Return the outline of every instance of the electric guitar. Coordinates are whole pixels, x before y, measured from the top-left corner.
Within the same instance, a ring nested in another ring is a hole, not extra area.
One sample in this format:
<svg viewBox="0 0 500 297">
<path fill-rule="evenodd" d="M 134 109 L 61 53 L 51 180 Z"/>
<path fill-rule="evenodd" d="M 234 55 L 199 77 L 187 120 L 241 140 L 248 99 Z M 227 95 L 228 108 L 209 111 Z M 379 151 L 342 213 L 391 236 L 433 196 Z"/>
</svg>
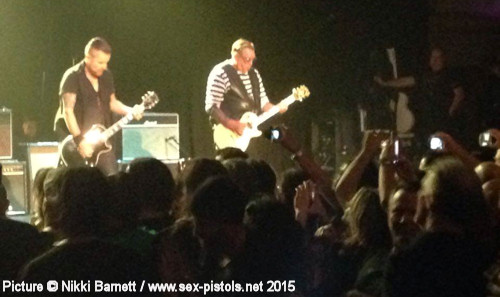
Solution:
<svg viewBox="0 0 500 297">
<path fill-rule="evenodd" d="M 218 149 L 222 149 L 228 147 L 233 147 L 238 148 L 243 151 L 247 149 L 251 139 L 259 136 L 263 133 L 258 128 L 258 126 L 278 113 L 280 109 L 278 105 L 276 105 L 269 110 L 259 115 L 252 112 L 247 112 L 241 117 L 240 122 L 248 124 L 242 135 L 239 135 L 235 132 L 227 128 L 221 124 L 216 125 L 214 129 L 214 141 Z M 288 106 L 297 101 L 301 101 L 310 95 L 309 89 L 306 86 L 302 85 L 293 89 L 292 94 L 287 97 L 280 102 L 280 105 Z"/>
<path fill-rule="evenodd" d="M 100 156 L 110 151 L 112 147 L 108 140 L 112 136 L 120 130 L 133 119 L 133 114 L 129 113 L 113 125 L 106 129 L 105 127 L 99 124 L 93 125 L 89 131 L 87 131 L 83 137 L 86 141 L 92 145 L 93 149 L 93 153 L 91 157 L 85 158 L 81 156 L 72 135 L 68 135 L 59 145 L 59 153 L 65 166 L 73 167 L 78 166 L 84 166 L 84 165 L 93 167 L 98 164 Z M 142 111 L 153 108 L 159 101 L 157 94 L 150 90 L 149 92 L 142 96 L 142 103 L 139 105 Z"/>
</svg>

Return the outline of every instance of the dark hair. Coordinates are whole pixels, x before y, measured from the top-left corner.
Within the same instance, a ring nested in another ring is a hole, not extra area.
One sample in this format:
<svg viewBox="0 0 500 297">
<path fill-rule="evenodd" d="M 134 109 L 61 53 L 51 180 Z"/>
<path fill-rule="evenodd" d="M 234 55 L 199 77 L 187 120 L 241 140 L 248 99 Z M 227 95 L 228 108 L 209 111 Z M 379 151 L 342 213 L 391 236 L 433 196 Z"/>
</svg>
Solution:
<svg viewBox="0 0 500 297">
<path fill-rule="evenodd" d="M 434 214 L 445 218 L 455 225 L 459 227 L 467 234 L 482 233 L 479 231 L 484 229 L 491 225 L 491 214 L 483 194 L 480 180 L 473 170 L 467 168 L 464 164 L 454 157 L 443 157 L 431 164 L 427 170 L 426 176 L 431 179 L 432 194 L 433 198 L 429 210 Z"/>
<path fill-rule="evenodd" d="M 133 184 L 133 193 L 139 201 L 142 209 L 148 209 L 168 213 L 174 200 L 175 182 L 171 173 L 167 166 L 160 161 L 154 158 L 135 158 L 130 164 L 127 171 L 130 176 L 130 183 Z"/>
<path fill-rule="evenodd" d="M 246 240 L 246 259 L 248 262 L 245 266 L 250 281 L 257 281 L 263 279 L 293 279 L 300 283 L 304 275 L 304 266 L 303 266 L 305 247 L 304 233 L 292 214 L 288 211 L 284 204 L 268 197 L 262 197 L 251 202 L 247 205 L 245 213 L 245 226 L 247 231 Z"/>
<path fill-rule="evenodd" d="M 225 168 L 228 170 L 229 176 L 234 183 L 239 186 L 242 191 L 246 192 L 248 196 L 252 196 L 257 193 L 258 185 L 257 174 L 254 168 L 247 163 L 245 159 L 229 159 L 222 162 Z"/>
<path fill-rule="evenodd" d="M 234 158 L 241 158 L 246 159 L 250 156 L 248 154 L 244 152 L 240 149 L 232 147 L 228 147 L 223 149 L 217 150 L 215 159 L 222 162 L 222 161 Z"/>
<path fill-rule="evenodd" d="M 239 187 L 226 176 L 221 176 L 217 177 L 209 178 L 206 182 L 202 184 L 194 194 L 190 207 L 191 212 L 195 218 L 208 220 L 223 223 L 234 223 L 238 224 L 243 223 L 243 218 L 246 205 L 248 201 L 247 196 L 239 188 Z"/>
<path fill-rule="evenodd" d="M 134 194 L 134 185 L 129 174 L 121 172 L 107 177 L 110 184 L 111 190 L 111 194 L 107 204 L 110 215 L 110 217 L 116 220 L 118 224 L 118 228 L 130 228 L 135 227 L 138 223 L 138 218 L 140 207 L 139 199 Z"/>
<path fill-rule="evenodd" d="M 226 175 L 228 174 L 226 168 L 218 161 L 205 158 L 195 158 L 187 162 L 185 167 L 178 176 L 177 183 L 177 199 L 174 208 L 176 218 L 189 217 L 191 201 L 193 193 L 198 189 L 200 185 L 204 183 L 208 178 L 216 176 Z"/>
<path fill-rule="evenodd" d="M 204 158 L 196 158 L 187 162 L 185 167 L 180 174 L 178 178 L 178 183 L 179 191 L 185 190 L 188 195 L 194 193 L 199 186 L 207 179 L 214 176 L 221 175 L 227 175 L 227 169 L 218 161 L 210 159 Z"/>
<path fill-rule="evenodd" d="M 62 182 L 59 195 L 46 206 L 54 211 L 51 212 L 57 214 L 57 219 L 53 222 L 52 227 L 61 234 L 70 238 L 80 236 L 92 236 L 104 234 L 104 220 L 107 210 L 104 201 L 109 198 L 110 192 L 110 187 L 105 177 L 97 168 L 83 167 L 67 169 L 62 177 Z"/>
<path fill-rule="evenodd" d="M 380 199 L 378 193 L 374 190 L 362 186 L 356 193 L 349 203 L 349 208 L 351 210 L 347 212 L 350 233 L 346 241 L 346 245 L 370 248 L 389 247 L 391 242 L 390 232 L 387 223 L 387 217 L 385 212 L 380 204 Z"/>
<path fill-rule="evenodd" d="M 100 37 L 93 37 L 87 44 L 85 48 L 85 55 L 89 54 L 90 50 L 93 49 L 99 50 L 105 52 L 103 53 L 111 54 L 112 49 L 110 45 L 104 38 Z"/>
<path fill-rule="evenodd" d="M 258 185 L 256 191 L 259 193 L 263 193 L 271 195 L 275 195 L 276 185 L 277 180 L 276 175 L 272 167 L 268 163 L 263 160 L 247 159 L 246 162 L 252 167 L 256 174 L 257 179 L 256 180 Z"/>
</svg>

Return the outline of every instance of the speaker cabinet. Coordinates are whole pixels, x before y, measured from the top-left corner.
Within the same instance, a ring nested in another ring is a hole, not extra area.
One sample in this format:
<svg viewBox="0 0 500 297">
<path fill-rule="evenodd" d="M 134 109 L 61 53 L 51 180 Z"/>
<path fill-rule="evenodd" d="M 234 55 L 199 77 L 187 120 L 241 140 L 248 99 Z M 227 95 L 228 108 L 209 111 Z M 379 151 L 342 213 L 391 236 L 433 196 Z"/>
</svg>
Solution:
<svg viewBox="0 0 500 297">
<path fill-rule="evenodd" d="M 29 174 L 29 188 L 32 189 L 33 181 L 39 169 L 47 167 L 57 167 L 59 159 L 58 146 L 58 142 L 37 142 L 33 143 L 26 143 L 25 145 L 28 164 L 27 170 Z"/>
<path fill-rule="evenodd" d="M 122 138 L 122 161 L 128 162 L 138 157 L 152 157 L 161 160 L 176 160 L 180 158 L 179 145 L 179 127 L 178 114 L 172 113 L 146 113 L 141 122 L 127 125 L 123 127 Z"/>
<path fill-rule="evenodd" d="M 12 141 L 12 115 L 11 111 L 3 107 L 0 111 L 0 159 L 11 159 L 13 154 Z"/>
<path fill-rule="evenodd" d="M 25 162 L 6 161 L 1 163 L 2 165 L 2 183 L 6 190 L 8 198 L 10 202 L 10 206 L 7 215 L 16 215 L 25 214 L 29 212 L 29 197 L 27 185 L 26 171 L 26 167 Z"/>
</svg>

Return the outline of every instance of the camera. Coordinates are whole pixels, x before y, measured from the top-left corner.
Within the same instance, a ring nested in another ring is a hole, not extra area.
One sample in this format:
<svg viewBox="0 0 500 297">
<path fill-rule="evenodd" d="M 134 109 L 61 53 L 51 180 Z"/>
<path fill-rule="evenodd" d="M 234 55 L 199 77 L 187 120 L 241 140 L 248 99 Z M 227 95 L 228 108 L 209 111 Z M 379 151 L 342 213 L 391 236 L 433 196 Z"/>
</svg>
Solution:
<svg viewBox="0 0 500 297">
<path fill-rule="evenodd" d="M 497 140 L 487 131 L 488 132 L 484 132 L 479 135 L 479 145 L 482 147 L 489 147 L 494 148 L 497 146 L 495 145 Z"/>
<path fill-rule="evenodd" d="M 394 142 L 394 154 L 397 158 L 399 155 L 399 139 L 395 139 Z"/>
<path fill-rule="evenodd" d="M 438 137 L 434 136 L 432 136 L 429 141 L 429 145 L 431 150 L 443 150 L 444 148 L 444 144 L 442 139 Z"/>
<path fill-rule="evenodd" d="M 270 140 L 273 141 L 279 141 L 283 137 L 283 133 L 279 127 L 271 127 L 271 128 L 266 131 L 265 130 L 264 136 Z"/>
</svg>

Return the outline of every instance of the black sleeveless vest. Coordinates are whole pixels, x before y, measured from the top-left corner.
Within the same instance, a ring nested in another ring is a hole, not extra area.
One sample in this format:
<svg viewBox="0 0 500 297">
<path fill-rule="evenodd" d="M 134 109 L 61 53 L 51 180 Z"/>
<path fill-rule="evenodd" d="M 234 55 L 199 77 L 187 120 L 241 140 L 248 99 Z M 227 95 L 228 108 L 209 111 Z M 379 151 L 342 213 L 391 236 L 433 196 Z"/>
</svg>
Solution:
<svg viewBox="0 0 500 297">
<path fill-rule="evenodd" d="M 230 83 L 230 90 L 224 94 L 224 100 L 221 104 L 220 108 L 228 118 L 239 120 L 244 113 L 250 111 L 259 114 L 261 110 L 261 102 L 259 81 L 255 69 L 251 68 L 248 73 L 252 87 L 253 100 L 248 94 L 243 83 L 236 70 L 233 66 L 229 64 L 223 67 L 223 68 L 227 75 Z"/>
</svg>

